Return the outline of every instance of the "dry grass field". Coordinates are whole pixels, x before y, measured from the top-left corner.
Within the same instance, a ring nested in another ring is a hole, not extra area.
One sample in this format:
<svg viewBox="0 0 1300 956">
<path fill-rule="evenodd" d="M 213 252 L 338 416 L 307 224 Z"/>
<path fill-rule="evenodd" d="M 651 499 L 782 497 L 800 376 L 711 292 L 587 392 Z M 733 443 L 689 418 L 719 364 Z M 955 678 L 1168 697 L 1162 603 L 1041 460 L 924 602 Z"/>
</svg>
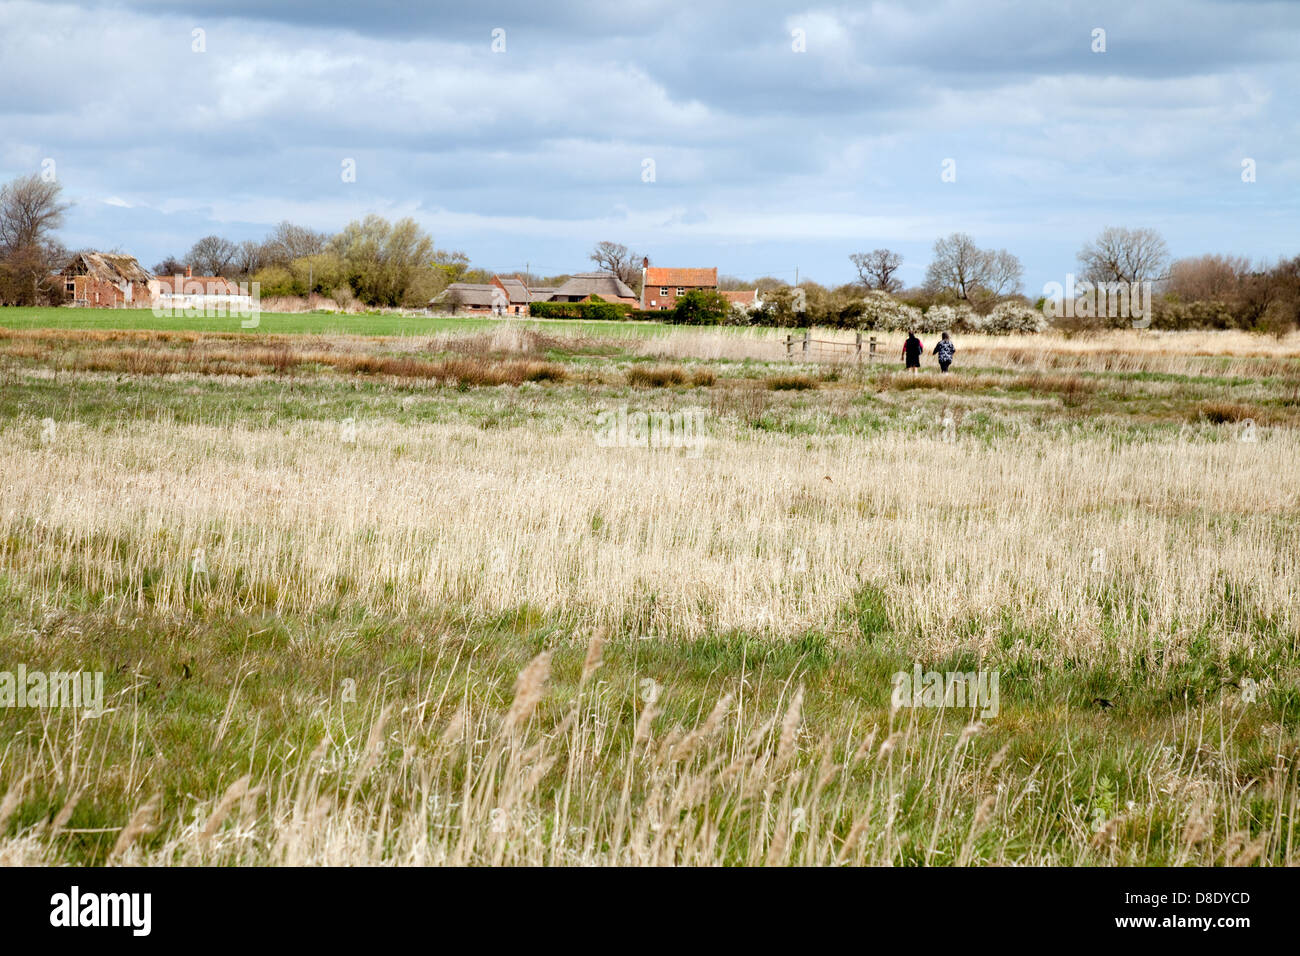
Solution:
<svg viewBox="0 0 1300 956">
<path fill-rule="evenodd" d="M 103 671 L 104 711 L 0 706 L 0 863 L 204 864 L 1292 864 L 1300 862 L 1296 718 L 1300 716 L 1300 337 L 1122 332 L 1096 337 L 959 338 L 955 371 L 903 374 L 895 336 L 882 336 L 880 366 L 787 361 L 782 330 L 676 330 L 651 336 L 485 326 L 405 338 L 0 328 L 0 669 Z M 921 669 L 1000 674 L 999 712 L 896 705 L 892 675 Z M 686 418 L 703 424 L 686 444 L 601 440 L 601 418 L 625 410 L 657 429 Z"/>
</svg>

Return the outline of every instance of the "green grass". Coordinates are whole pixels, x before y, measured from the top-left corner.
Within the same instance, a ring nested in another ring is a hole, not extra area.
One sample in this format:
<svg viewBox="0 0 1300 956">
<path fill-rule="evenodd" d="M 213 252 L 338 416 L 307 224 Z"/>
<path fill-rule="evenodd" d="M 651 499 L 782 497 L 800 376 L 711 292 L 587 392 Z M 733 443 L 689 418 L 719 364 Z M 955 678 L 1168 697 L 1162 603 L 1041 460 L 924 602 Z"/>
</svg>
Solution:
<svg viewBox="0 0 1300 956">
<path fill-rule="evenodd" d="M 147 614 L 119 623 L 68 602 L 55 620 L 31 614 L 30 595 L 0 578 L 0 660 L 23 659 L 29 669 L 102 669 L 114 718 L 101 718 L 97 757 L 110 766 L 133 762 L 167 806 L 189 813 L 196 794 L 216 794 L 241 774 L 273 775 L 287 748 L 312 749 L 320 739 L 364 740 L 374 713 L 364 703 L 379 696 L 404 713 L 417 708 L 433 686 L 455 685 L 476 705 L 501 712 L 510 703 L 515 675 L 542 649 L 553 650 L 552 677 L 542 722 L 553 721 L 576 693 L 587 643 L 562 620 L 549 620 L 528 606 L 486 621 L 448 607 L 411 617 L 384 616 L 359 607 L 321 616 L 281 618 L 257 612 L 236 616 L 197 616 L 187 621 Z M 1164 826 L 1158 784 L 1139 771 L 1145 764 L 1196 763 L 1203 739 L 1234 750 L 1237 774 L 1267 776 L 1274 755 L 1264 725 L 1296 718 L 1294 695 L 1274 692 L 1244 713 L 1231 706 L 1232 691 L 1215 678 L 1189 699 L 1186 674 L 1147 666 L 1050 669 L 995 651 L 979 665 L 968 655 L 919 663 L 938 670 L 1002 668 L 1001 709 L 996 729 L 975 743 L 974 767 L 1005 747 L 1003 786 L 1026 787 L 1031 779 L 1046 782 L 1039 819 L 1056 820 L 1053 832 L 1032 834 L 1066 856 L 1073 852 L 1070 819 L 1114 816 L 1127 802 L 1144 808 L 1142 820 Z M 956 736 L 972 717 L 967 712 L 915 711 L 890 717 L 891 675 L 913 667 L 907 637 L 892 633 L 883 591 L 868 586 L 845 606 L 839 639 L 815 631 L 781 638 L 735 630 L 688 642 L 627 632 L 610 637 L 600 676 L 610 695 L 627 703 L 612 714 L 611 734 L 630 740 L 646 680 L 662 687 L 660 726 L 693 726 L 728 692 L 757 714 L 777 708 L 790 685 L 804 685 L 806 732 L 833 738 L 849 727 L 890 726 L 916 719 L 922 736 Z M 80 832 L 119 825 L 135 808 L 139 786 L 121 774 L 79 802 L 59 854 L 67 864 L 103 864 L 114 834 Z M 933 794 L 914 789 L 897 808 L 908 843 L 923 845 L 940 810 Z M 62 803 L 56 793 L 36 791 L 23 800 L 7 827 L 9 836 L 50 818 Z M 40 739 L 43 716 L 37 709 L 0 709 L 0 732 L 6 740 Z M 1281 809 L 1266 795 L 1259 800 L 1259 825 Z M 0 782 L 14 784 L 21 767 L 0 761 Z M 354 682 L 357 704 L 343 695 L 345 681 Z M 1098 695 L 1117 699 L 1112 709 L 1093 703 Z M 213 740 L 229 706 L 232 710 L 225 732 Z M 1173 862 L 1158 855 L 1140 860 L 1153 865 Z M 145 845 L 172 834 L 172 822 Z M 952 851 L 969 822 L 961 818 Z M 33 629 L 50 638 L 31 645 Z M 1232 613 L 1233 596 L 1224 594 L 1225 613 Z"/>
<path fill-rule="evenodd" d="M 728 406 L 741 383 L 772 384 L 786 375 L 780 363 L 720 362 L 664 367 L 680 371 L 684 383 L 716 373 L 714 386 L 644 389 L 627 382 L 645 363 L 618 349 L 606 354 L 568 354 L 555 350 L 546 356 L 578 376 L 570 383 L 533 383 L 522 389 L 472 388 L 464 391 L 423 381 L 305 369 L 232 381 L 198 374 L 177 380 L 163 375 L 84 374 L 28 375 L 24 370 L 42 367 L 42 362 L 11 360 L 0 398 L 0 419 L 75 421 L 90 427 L 109 427 L 126 417 L 189 423 L 245 423 L 261 428 L 277 420 L 336 420 L 366 416 L 399 423 L 463 420 L 494 427 L 535 424 L 587 427 L 592 407 L 606 407 L 630 401 L 671 411 L 713 402 L 720 423 L 744 418 L 745 410 Z M 813 389 L 762 388 L 762 409 L 752 409 L 751 427 L 797 436 L 866 435 L 897 427 L 917 436 L 941 438 L 945 416 L 952 416 L 957 437 L 989 443 L 1012 439 L 1026 430 L 1067 435 L 1104 435 L 1119 443 L 1177 436 L 1190 441 L 1227 441 L 1233 438 L 1232 424 L 1217 424 L 1202 413 L 1207 402 L 1258 403 L 1259 381 L 1217 386 L 1197 380 L 1176 393 L 1154 395 L 1100 373 L 1090 378 L 1099 388 L 1077 400 L 1018 387 L 1014 376 L 967 372 L 979 387 L 955 393 L 926 388 L 876 391 L 874 372 L 863 379 L 816 383 Z M 1276 406 L 1277 428 L 1300 418 L 1300 409 Z"/>
<path fill-rule="evenodd" d="M 155 848 L 242 774 L 273 779 L 291 754 L 309 753 L 321 739 L 364 741 L 374 718 L 373 700 L 393 704 L 398 714 L 417 712 L 433 687 L 453 686 L 473 705 L 495 714 L 508 708 L 517 672 L 543 648 L 556 652 L 539 726 L 550 730 L 577 693 L 587 638 L 570 619 L 523 604 L 489 616 L 451 605 L 405 616 L 359 603 L 341 578 L 335 603 L 312 614 L 279 616 L 250 597 L 241 613 L 211 613 L 197 593 L 187 615 L 159 614 L 146 605 L 124 613 L 104 593 L 39 592 L 0 573 L 0 668 L 103 670 L 113 718 L 87 724 L 104 785 L 81 798 L 58 849 L 58 860 L 80 864 L 105 862 L 114 834 L 88 832 L 123 825 L 147 791 L 161 791 L 167 820 L 142 842 Z M 1042 662 L 1037 653 L 1070 640 L 1051 624 L 1023 627 L 1014 608 L 995 608 L 957 627 L 973 648 L 919 663 L 938 670 L 1000 669 L 1002 713 L 959 770 L 971 804 L 956 810 L 906 778 L 897 807 L 898 863 L 921 863 L 936 820 L 947 826 L 929 863 L 955 861 L 975 807 L 995 783 L 987 765 L 1002 752 L 997 784 L 1025 794 L 1026 816 L 1000 821 L 996 840 L 1013 855 L 1017 845 L 1053 850 L 1061 862 L 1108 862 L 1083 850 L 1097 823 L 1123 814 L 1124 863 L 1180 863 L 1168 850 L 1186 827 L 1185 806 L 1162 790 L 1163 777 L 1242 797 L 1242 830 L 1294 835 L 1294 781 L 1272 788 L 1279 759 L 1295 761 L 1297 641 L 1248 589 L 1224 580 L 1212 590 L 1214 628 L 1251 637 L 1259 654 L 1219 656 L 1208 633 L 1176 664 L 1163 659 L 1159 633 L 1139 655 L 1124 659 L 1103 652 Z M 0 422 L 34 425 L 45 417 L 100 430 L 137 420 L 217 423 L 267 429 L 295 420 L 459 421 L 482 427 L 588 428 L 592 410 L 629 399 L 674 409 L 718 400 L 714 424 L 740 440 L 762 428 L 816 442 L 837 434 L 876 434 L 891 428 L 939 441 L 944 411 L 955 412 L 960 438 L 996 444 L 1024 429 L 1054 440 L 1102 434 L 1117 442 L 1165 438 L 1188 422 L 1191 441 L 1230 441 L 1231 429 L 1197 417 L 1202 402 L 1257 402 L 1266 379 L 1089 373 L 1094 388 L 1069 405 L 1059 393 L 1035 391 L 1006 370 L 963 370 L 976 387 L 948 393 L 932 387 L 876 390 L 878 372 L 801 391 L 757 390 L 764 406 L 750 421 L 723 401 L 738 379 L 767 382 L 782 363 L 712 362 L 718 385 L 636 392 L 625 383 L 639 356 L 613 353 L 549 356 L 592 375 L 592 382 L 467 389 L 307 370 L 247 379 L 96 374 L 32 375 L 32 363 L 8 361 L 0 394 Z M 631 749 L 640 689 L 647 678 L 663 686 L 661 731 L 696 725 L 724 692 L 743 700 L 747 714 L 778 711 L 791 686 L 803 686 L 807 738 L 847 740 L 853 732 L 915 720 L 919 735 L 947 753 L 970 713 L 890 712 L 890 675 L 912 667 L 925 635 L 899 632 L 887 581 L 861 582 L 825 628 L 786 633 L 731 629 L 692 640 L 644 634 L 644 621 L 628 619 L 611 633 L 599 677 L 616 705 L 606 731 L 619 747 Z M 490 329 L 497 320 L 290 315 L 265 317 L 259 332 L 320 331 L 397 335 Z M 73 731 L 38 711 L 0 708 L 0 796 L 22 780 L 47 733 L 64 748 Z M 1087 584 L 1103 646 L 1124 627 L 1144 628 L 1142 581 L 1107 580 Z M 150 313 L 4 309 L 0 327 L 121 328 L 125 315 L 159 329 Z M 68 795 L 44 778 L 27 790 L 0 837 L 11 838 L 52 818 Z M 1240 705 L 1236 681 L 1275 678 L 1254 705 Z M 817 495 L 793 498 L 790 508 L 815 519 Z M 355 681 L 359 704 L 344 701 L 339 692 L 343 680 Z M 611 335 L 667 327 L 609 324 Z M 1289 846 L 1274 843 L 1265 861 L 1284 862 Z M 988 837 L 974 842 L 974 860 L 993 850 Z M 1294 528 L 1294 515 L 1277 516 L 1278 535 Z M 585 331 L 595 323 L 536 323 Z M 605 518 L 591 515 L 591 534 L 600 535 Z M 1225 541 L 1239 516 L 1223 515 Z M 742 859 L 739 843 L 723 860 Z M 129 541 L 113 557 L 126 560 Z"/>
<path fill-rule="evenodd" d="M 280 313 L 262 312 L 257 329 L 244 329 L 238 317 L 208 316 L 187 317 L 181 316 L 157 317 L 148 309 L 107 309 L 3 307 L 0 311 L 0 328 L 21 329 L 54 329 L 242 332 L 252 335 L 287 334 L 340 334 L 386 336 L 417 336 L 443 332 L 477 332 L 499 327 L 503 320 L 476 316 L 417 316 L 386 314 Z M 567 320 L 514 319 L 515 323 L 528 328 L 560 330 L 589 336 L 612 335 L 661 335 L 675 326 L 651 322 L 602 322 Z"/>
</svg>

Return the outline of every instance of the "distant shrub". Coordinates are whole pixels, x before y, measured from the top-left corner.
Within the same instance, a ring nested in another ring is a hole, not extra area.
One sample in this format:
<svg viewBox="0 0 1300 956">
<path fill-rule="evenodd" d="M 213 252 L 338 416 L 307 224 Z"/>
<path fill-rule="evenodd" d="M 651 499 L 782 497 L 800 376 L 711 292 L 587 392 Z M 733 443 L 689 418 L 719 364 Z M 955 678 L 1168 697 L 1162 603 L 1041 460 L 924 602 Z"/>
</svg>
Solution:
<svg viewBox="0 0 1300 956">
<path fill-rule="evenodd" d="M 1254 420 L 1259 418 L 1259 412 L 1252 406 L 1238 403 L 1220 402 L 1210 402 L 1202 405 L 1200 409 L 1200 417 L 1213 424 L 1227 424 L 1240 422 L 1249 419 Z"/>
<path fill-rule="evenodd" d="M 577 304 L 569 303 L 545 302 L 530 303 L 530 316 L 537 318 L 569 318 L 576 317 L 576 313 L 573 307 Z"/>
<path fill-rule="evenodd" d="M 549 363 L 539 363 L 526 366 L 523 375 L 524 381 L 536 382 L 543 381 L 565 381 L 568 377 L 567 372 L 563 367 Z"/>
<path fill-rule="evenodd" d="M 654 368 L 634 367 L 628 371 L 627 376 L 628 384 L 641 387 L 663 387 L 685 385 L 687 381 L 686 373 L 680 367 L 665 366 Z"/>
<path fill-rule="evenodd" d="M 1229 329 L 1238 327 L 1239 321 L 1231 306 L 1226 302 L 1210 300 L 1189 302 L 1174 301 L 1162 297 L 1153 302 L 1152 328 L 1163 330 L 1212 329 Z M 1122 325 L 1128 325 L 1128 320 L 1120 320 Z"/>
<path fill-rule="evenodd" d="M 1045 314 L 1037 309 L 1017 302 L 1003 302 L 995 307 L 991 312 L 980 321 L 978 331 L 986 334 L 997 335 L 1020 333 L 1036 333 L 1044 331 L 1050 326 Z"/>
<path fill-rule="evenodd" d="M 870 291 L 865 294 L 862 301 L 862 309 L 859 321 L 861 329 L 876 331 L 903 332 L 920 328 L 923 316 L 919 309 L 900 302 L 886 293 L 879 291 Z"/>
<path fill-rule="evenodd" d="M 722 324 L 729 326 L 749 326 L 755 324 L 758 314 L 754 306 L 744 306 L 730 303 L 730 308 L 724 319 Z"/>
<path fill-rule="evenodd" d="M 761 304 L 753 308 L 750 314 L 752 324 L 785 328 L 804 327 L 810 320 L 806 310 L 801 308 L 793 290 L 786 285 L 764 291 Z"/>
<path fill-rule="evenodd" d="M 773 390 L 800 390 L 813 389 L 817 387 L 816 381 L 807 375 L 797 374 L 784 374 L 768 378 L 767 387 Z"/>
<path fill-rule="evenodd" d="M 531 317 L 542 318 L 605 321 L 621 321 L 626 320 L 633 307 L 629 304 L 600 301 L 574 303 L 566 302 L 541 302 L 531 303 L 529 308 Z"/>
<path fill-rule="evenodd" d="M 299 285 L 290 271 L 282 266 L 270 266 L 260 270 L 253 275 L 252 280 L 260 284 L 260 293 L 264 301 L 269 298 L 276 297 L 287 297 L 303 295 L 306 291 L 305 287 Z"/>
<path fill-rule="evenodd" d="M 716 290 L 695 289 L 688 292 L 678 300 L 669 314 L 671 323 L 687 325 L 722 325 L 731 313 L 731 303 Z"/>
<path fill-rule="evenodd" d="M 343 355 L 339 356 L 319 356 L 323 364 L 328 364 L 342 372 L 356 374 L 382 374 L 411 379 L 430 379 L 463 387 L 477 386 L 518 385 L 524 382 L 551 381 L 564 381 L 568 373 L 562 366 L 542 361 L 516 361 L 496 362 L 473 358 L 455 358 L 442 361 L 430 361 L 416 358 L 368 355 Z"/>
<path fill-rule="evenodd" d="M 983 325 L 983 318 L 976 313 L 966 304 L 957 305 L 941 304 L 929 307 L 922 317 L 920 330 L 933 333 L 946 331 L 964 333 L 972 333 L 980 331 Z"/>
</svg>

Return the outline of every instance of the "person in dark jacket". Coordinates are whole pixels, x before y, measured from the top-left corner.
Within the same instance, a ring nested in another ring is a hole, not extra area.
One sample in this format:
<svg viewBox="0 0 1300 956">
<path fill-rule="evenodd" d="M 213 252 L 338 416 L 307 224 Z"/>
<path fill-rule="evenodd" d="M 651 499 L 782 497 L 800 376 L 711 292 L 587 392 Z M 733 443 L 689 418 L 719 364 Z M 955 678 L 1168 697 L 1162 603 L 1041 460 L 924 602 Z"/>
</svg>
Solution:
<svg viewBox="0 0 1300 956">
<path fill-rule="evenodd" d="M 924 347 L 914 331 L 910 331 L 904 344 L 902 354 L 906 369 L 919 371 L 921 357 L 924 351 Z"/>
<path fill-rule="evenodd" d="M 952 363 L 955 352 L 955 347 L 950 338 L 949 333 L 945 331 L 942 333 L 940 342 L 936 345 L 933 354 L 937 357 L 940 368 L 942 372 L 946 373 L 949 369 Z"/>
</svg>

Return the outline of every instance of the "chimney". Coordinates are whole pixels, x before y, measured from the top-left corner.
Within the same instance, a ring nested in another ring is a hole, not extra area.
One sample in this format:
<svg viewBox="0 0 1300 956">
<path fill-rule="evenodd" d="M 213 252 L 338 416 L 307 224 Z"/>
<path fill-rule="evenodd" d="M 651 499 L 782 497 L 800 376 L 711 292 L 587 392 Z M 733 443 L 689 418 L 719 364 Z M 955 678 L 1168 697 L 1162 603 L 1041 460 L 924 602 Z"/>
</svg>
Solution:
<svg viewBox="0 0 1300 956">
<path fill-rule="evenodd" d="M 192 267 L 187 265 L 186 270 L 186 278 L 192 278 Z"/>
<path fill-rule="evenodd" d="M 649 262 L 648 257 L 643 257 L 643 269 L 644 269 L 648 268 Z"/>
</svg>

